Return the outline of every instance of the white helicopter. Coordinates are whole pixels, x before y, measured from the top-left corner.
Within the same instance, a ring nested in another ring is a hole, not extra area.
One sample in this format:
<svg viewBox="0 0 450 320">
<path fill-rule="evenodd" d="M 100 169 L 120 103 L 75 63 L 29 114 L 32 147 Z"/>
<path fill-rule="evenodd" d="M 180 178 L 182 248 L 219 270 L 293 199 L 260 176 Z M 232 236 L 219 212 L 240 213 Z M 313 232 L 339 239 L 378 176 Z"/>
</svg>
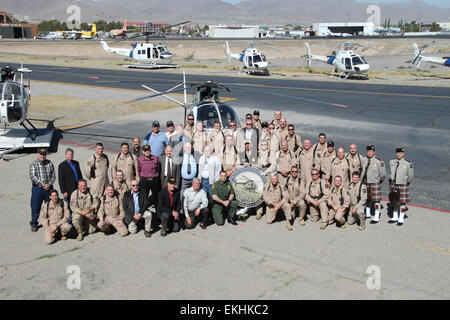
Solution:
<svg viewBox="0 0 450 320">
<path fill-rule="evenodd" d="M 335 51 L 333 51 L 333 55 L 327 56 L 312 55 L 310 48 L 308 43 L 304 43 L 307 49 L 307 60 L 309 69 L 312 61 L 313 60 L 321 61 L 330 64 L 334 66 L 330 76 L 337 75 L 339 79 L 343 78 L 347 79 L 351 75 L 358 75 L 366 77 L 370 67 L 366 60 L 363 56 L 358 54 L 354 51 L 348 50 L 351 44 L 349 43 L 344 43 L 343 49 L 339 49 Z"/>
<path fill-rule="evenodd" d="M 254 43 L 252 42 L 249 43 L 250 47 L 244 49 L 241 54 L 231 53 L 228 41 L 226 41 L 226 55 L 231 63 L 231 58 L 237 59 L 243 63 L 238 73 L 248 74 L 252 74 L 261 73 L 268 74 L 268 62 L 264 53 L 258 52 L 256 48 L 254 48 Z M 280 51 L 273 48 L 270 48 L 278 51 Z"/>
<path fill-rule="evenodd" d="M 164 30 L 191 22 L 189 21 L 186 21 L 150 31 L 142 32 L 135 36 L 128 38 L 130 39 L 143 36 L 146 36 L 146 43 L 138 43 L 132 44 L 132 49 L 118 48 L 110 48 L 103 38 L 101 41 L 102 46 L 105 51 L 128 57 L 138 62 L 137 64 L 129 65 L 130 68 L 143 68 L 147 69 L 162 68 L 175 68 L 179 66 L 170 63 L 174 55 L 168 50 L 167 46 L 161 43 L 154 45 L 156 44 L 149 43 L 149 38 L 151 34 L 159 33 Z M 151 29 L 151 22 L 149 22 L 149 29 Z"/>
<path fill-rule="evenodd" d="M 450 67 L 450 57 L 442 57 L 444 58 L 437 57 L 423 56 L 422 53 L 423 49 L 419 50 L 418 46 L 415 42 L 413 45 L 414 46 L 414 50 L 415 56 L 411 63 L 417 67 L 420 68 L 420 64 L 422 61 L 427 62 L 434 64 L 438 64 Z"/>
<path fill-rule="evenodd" d="M 132 44 L 132 49 L 118 48 L 113 48 L 109 47 L 107 43 L 102 39 L 101 43 L 105 51 L 110 52 L 129 57 L 140 63 L 129 67 L 153 68 L 162 67 L 170 67 L 169 64 L 172 58 L 173 58 L 173 54 L 169 51 L 165 45 L 161 43 L 155 45 L 151 43 L 138 43 Z M 170 66 L 176 67 L 174 64 Z"/>
<path fill-rule="evenodd" d="M 24 148 L 41 147 L 50 147 L 51 140 L 54 132 L 53 124 L 50 122 L 46 129 L 37 129 L 29 120 L 44 121 L 36 119 L 27 119 L 30 97 L 30 78 L 31 70 L 23 67 L 17 69 L 6 66 L 1 69 L 0 90 L 0 122 L 3 126 L 0 130 L 0 159 L 5 154 Z M 24 84 L 24 74 L 28 79 L 28 83 Z M 23 129 L 12 127 L 17 124 L 23 127 Z M 16 77 L 20 73 L 20 80 Z"/>
</svg>

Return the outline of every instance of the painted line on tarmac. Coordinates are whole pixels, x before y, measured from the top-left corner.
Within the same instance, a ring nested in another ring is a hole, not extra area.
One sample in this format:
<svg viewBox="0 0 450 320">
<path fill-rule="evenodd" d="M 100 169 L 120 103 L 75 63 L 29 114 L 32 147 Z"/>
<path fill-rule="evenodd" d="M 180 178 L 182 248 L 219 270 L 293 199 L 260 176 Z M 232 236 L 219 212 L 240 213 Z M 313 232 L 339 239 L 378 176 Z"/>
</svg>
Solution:
<svg viewBox="0 0 450 320">
<path fill-rule="evenodd" d="M 233 85 L 244 86 L 262 87 L 269 88 L 288 89 L 295 90 L 316 91 L 327 92 L 344 93 L 361 94 L 380 95 L 395 96 L 418 97 L 431 98 L 446 99 L 450 99 L 450 96 L 443 96 L 427 95 L 415 94 L 397 93 L 366 91 L 345 90 L 339 89 L 333 89 L 311 88 L 300 87 L 284 86 L 280 86 L 260 84 L 240 83 L 233 83 Z M 135 80 L 150 81 L 167 81 L 167 79 L 157 78 L 150 79 L 146 78 L 141 78 L 137 76 L 133 77 L 129 76 L 117 75 L 103 75 L 103 77 L 109 77 L 125 79 L 127 78 Z M 91 76 L 93 73 L 78 73 L 73 72 L 69 73 L 79 76 Z M 59 73 L 70 74 L 67 72 L 61 72 Z M 45 72 L 52 72 L 50 71 L 42 71 Z"/>
<path fill-rule="evenodd" d="M 411 243 L 411 245 L 417 248 L 420 248 L 425 250 L 434 252 L 440 254 L 446 255 L 450 255 L 450 250 L 422 243 Z"/>
</svg>

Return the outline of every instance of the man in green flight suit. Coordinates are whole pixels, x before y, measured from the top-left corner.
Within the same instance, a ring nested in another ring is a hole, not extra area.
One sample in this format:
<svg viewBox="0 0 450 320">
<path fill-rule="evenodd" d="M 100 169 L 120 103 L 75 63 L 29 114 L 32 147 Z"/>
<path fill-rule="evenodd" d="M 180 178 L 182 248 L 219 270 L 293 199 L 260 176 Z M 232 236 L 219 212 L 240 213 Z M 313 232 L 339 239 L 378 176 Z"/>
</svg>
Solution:
<svg viewBox="0 0 450 320">
<path fill-rule="evenodd" d="M 214 221 L 217 225 L 223 225 L 225 220 L 224 217 L 224 213 L 228 212 L 227 220 L 230 224 L 237 225 L 236 221 L 236 213 L 238 205 L 237 201 L 234 198 L 234 191 L 230 183 L 227 178 L 227 175 L 225 171 L 220 171 L 220 180 L 214 183 L 211 188 L 212 190 L 212 199 L 214 203 L 212 209 L 212 214 Z"/>
</svg>

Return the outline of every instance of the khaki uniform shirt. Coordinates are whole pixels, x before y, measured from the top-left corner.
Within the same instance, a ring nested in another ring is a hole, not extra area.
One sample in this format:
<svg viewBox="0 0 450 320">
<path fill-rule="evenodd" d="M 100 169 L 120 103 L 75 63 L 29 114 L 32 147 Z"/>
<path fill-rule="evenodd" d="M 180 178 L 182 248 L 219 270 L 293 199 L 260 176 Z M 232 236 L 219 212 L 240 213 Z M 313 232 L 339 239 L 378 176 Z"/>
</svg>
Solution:
<svg viewBox="0 0 450 320">
<path fill-rule="evenodd" d="M 185 142 L 189 142 L 192 141 L 195 128 L 194 126 L 191 126 L 188 124 L 187 123 L 184 129 L 184 134 L 187 138 L 188 136 L 190 140 Z"/>
<path fill-rule="evenodd" d="M 59 198 L 59 202 L 55 205 L 51 200 L 48 202 L 43 201 L 41 208 L 39 218 L 40 224 L 46 229 L 52 226 L 60 226 L 65 223 L 70 219 L 70 211 L 68 206 L 66 202 Z M 61 207 L 61 201 L 63 205 Z"/>
<path fill-rule="evenodd" d="M 398 159 L 394 159 L 390 161 L 390 178 L 394 183 L 395 184 L 407 184 L 411 183 L 412 180 L 414 175 L 414 171 L 413 164 L 407 160 L 403 158 L 399 161 Z M 399 163 L 398 167 L 397 168 L 397 163 Z M 396 170 L 397 172 L 396 176 L 395 176 Z M 395 177 L 395 181 L 394 180 Z"/>
<path fill-rule="evenodd" d="M 319 181 L 320 182 L 316 183 L 312 180 L 306 184 L 305 191 L 306 194 L 305 199 L 307 202 L 311 203 L 314 201 L 318 201 L 319 203 L 323 202 L 327 203 L 328 199 L 330 195 L 330 191 L 329 187 L 323 180 L 319 180 Z M 319 199 L 320 195 L 322 197 Z"/>
<path fill-rule="evenodd" d="M 277 152 L 276 152 L 274 160 L 271 165 L 270 170 L 272 172 L 276 171 L 280 174 L 283 170 L 284 171 L 290 172 L 292 166 L 297 164 L 297 159 L 294 154 L 294 153 L 289 150 L 285 152 L 281 150 Z"/>
<path fill-rule="evenodd" d="M 124 181 L 121 183 L 120 183 L 116 180 L 114 180 L 113 183 L 114 188 L 118 193 L 120 198 L 123 199 L 123 197 L 124 193 L 130 190 L 129 186 L 126 181 Z"/>
<path fill-rule="evenodd" d="M 224 151 L 220 154 L 220 158 L 222 162 L 223 168 L 226 172 L 228 170 L 235 171 L 239 163 L 239 155 L 236 150 L 234 146 L 231 146 L 231 148 L 227 147 L 226 146 Z"/>
<path fill-rule="evenodd" d="M 120 170 L 124 172 L 124 178 L 129 185 L 131 181 L 136 179 L 139 183 L 138 168 L 138 161 L 137 157 L 129 153 L 125 156 L 122 152 L 118 156 L 114 157 L 111 167 L 112 171 L 112 177 L 115 177 L 116 171 Z"/>
<path fill-rule="evenodd" d="M 329 199 L 328 200 L 328 204 L 331 208 L 333 203 L 336 207 L 341 207 L 348 208 L 350 205 L 350 194 L 348 190 L 345 186 L 342 186 L 338 188 L 334 186 L 331 190 Z"/>
<path fill-rule="evenodd" d="M 364 208 L 366 207 L 367 199 L 367 189 L 366 185 L 361 183 L 361 181 L 359 181 L 356 185 L 352 183 L 350 185 L 348 189 L 350 196 L 350 208 L 352 209 L 357 208 Z M 359 192 L 360 188 L 361 185 L 361 193 Z M 358 197 L 360 197 L 359 201 L 358 202 Z"/>
<path fill-rule="evenodd" d="M 267 182 L 264 188 L 263 194 L 264 200 L 267 205 L 269 205 L 274 202 L 276 203 L 280 203 L 281 202 L 282 204 L 287 203 L 288 199 L 288 194 L 287 190 L 278 183 L 275 187 L 272 184 L 270 180 L 269 182 Z"/>
<path fill-rule="evenodd" d="M 271 159 L 269 150 L 263 151 L 260 150 L 258 157 L 258 163 L 257 161 L 258 167 L 259 169 L 263 171 L 264 174 L 266 174 L 266 170 L 268 172 L 271 172 L 268 170 L 270 167 L 271 163 Z"/>
<path fill-rule="evenodd" d="M 259 118 L 256 122 L 253 118 L 253 123 L 254 127 L 255 127 L 260 130 L 262 129 L 262 124 L 260 119 Z"/>
<path fill-rule="evenodd" d="M 85 171 L 85 177 L 88 179 L 92 179 L 91 174 L 91 167 L 94 166 L 94 156 L 96 157 L 95 162 L 95 179 L 99 179 L 104 178 L 108 179 L 108 164 L 107 157 L 104 153 L 104 157 L 99 157 L 95 154 L 89 157 L 86 164 Z"/>
<path fill-rule="evenodd" d="M 97 214 L 98 218 L 102 221 L 107 217 L 122 219 L 124 218 L 125 213 L 124 213 L 122 200 L 120 197 L 113 195 L 113 197 L 110 197 L 106 195 L 105 195 L 101 198 L 101 202 L 100 207 Z"/>
<path fill-rule="evenodd" d="M 323 173 L 322 178 L 324 178 L 328 180 L 330 179 L 331 171 L 331 163 L 336 157 L 336 153 L 333 149 L 333 151 L 331 154 L 327 151 L 322 154 L 321 159 L 321 165 L 320 169 L 322 172 Z"/>
<path fill-rule="evenodd" d="M 349 164 L 350 161 L 344 157 L 341 161 L 337 156 L 336 158 L 332 160 L 331 165 L 331 180 L 332 178 L 331 184 L 334 185 L 334 178 L 339 175 L 342 179 L 342 186 L 348 186 L 351 180 L 351 167 Z"/>
<path fill-rule="evenodd" d="M 207 134 L 205 131 L 198 132 L 200 131 L 195 131 L 192 139 L 194 154 L 194 158 L 197 163 L 199 159 L 203 154 L 204 149 L 208 143 L 208 139 Z"/>
<path fill-rule="evenodd" d="M 77 213 L 80 211 L 88 210 L 92 207 L 93 207 L 98 210 L 99 204 L 99 199 L 91 194 L 89 190 L 89 188 L 85 194 L 84 194 L 77 189 L 72 193 L 70 201 L 70 207 L 73 214 Z M 96 212 L 94 212 L 93 216 L 95 217 L 96 216 Z"/>
<path fill-rule="evenodd" d="M 218 132 L 214 130 L 214 131 L 210 133 L 208 138 L 209 144 L 213 144 L 212 145 L 216 154 L 221 150 L 223 150 L 224 144 L 225 143 L 224 138 L 224 134 L 222 131 L 218 131 Z"/>
<path fill-rule="evenodd" d="M 306 149 L 302 149 L 299 154 L 298 158 L 299 158 L 301 177 L 302 180 L 304 184 L 312 180 L 311 174 L 311 170 L 314 169 L 320 169 L 320 164 L 317 163 L 317 158 L 314 162 L 313 152 L 313 148 L 311 148 L 307 151 Z"/>
<path fill-rule="evenodd" d="M 277 131 L 278 137 L 279 137 L 280 145 L 280 149 L 281 147 L 281 142 L 286 139 L 286 138 L 288 134 L 288 130 L 286 126 L 284 129 L 279 128 Z"/>
<path fill-rule="evenodd" d="M 351 168 L 351 174 L 356 171 L 360 173 L 361 173 L 362 169 L 362 162 L 364 157 L 360 154 L 357 153 L 355 156 L 353 156 L 349 153 L 347 153 L 345 157 L 349 160 Z"/>
<path fill-rule="evenodd" d="M 286 187 L 288 194 L 288 199 L 290 203 L 297 203 L 299 199 L 304 199 L 305 197 L 305 190 L 303 185 L 301 182 L 300 177 L 297 177 L 297 179 L 293 179 L 290 175 L 290 177 L 288 177 L 286 183 Z"/>
<path fill-rule="evenodd" d="M 365 182 L 369 184 L 374 183 L 382 183 L 384 180 L 386 176 L 386 170 L 384 162 L 379 158 L 374 156 L 370 159 L 366 157 L 363 160 L 363 168 L 361 176 L 363 180 L 363 182 Z M 364 178 L 366 178 L 366 181 L 364 181 Z"/>
<path fill-rule="evenodd" d="M 291 136 L 288 134 L 285 139 L 288 143 L 288 149 L 292 152 L 294 152 L 297 157 L 298 155 L 303 146 L 301 138 L 298 134 L 295 134 Z"/>
</svg>

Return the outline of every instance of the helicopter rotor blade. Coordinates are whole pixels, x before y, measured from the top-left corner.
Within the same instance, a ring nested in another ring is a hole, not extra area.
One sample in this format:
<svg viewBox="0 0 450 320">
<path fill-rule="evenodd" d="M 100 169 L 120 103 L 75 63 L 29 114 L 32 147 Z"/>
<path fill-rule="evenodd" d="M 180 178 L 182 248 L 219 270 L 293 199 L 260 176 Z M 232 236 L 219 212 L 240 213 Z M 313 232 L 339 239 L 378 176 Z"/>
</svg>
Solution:
<svg viewBox="0 0 450 320">
<path fill-rule="evenodd" d="M 151 95 L 145 96 L 138 98 L 126 101 L 124 101 L 121 103 L 127 104 L 141 101 L 146 99 L 168 94 L 168 93 L 172 93 L 185 90 L 183 89 L 185 88 L 174 89 L 176 90 L 170 90 L 163 92 L 159 92 L 144 85 L 141 85 L 146 89 L 156 93 Z M 175 100 L 178 104 L 182 104 L 181 103 Z M 170 97 L 165 97 L 168 98 Z"/>
</svg>

